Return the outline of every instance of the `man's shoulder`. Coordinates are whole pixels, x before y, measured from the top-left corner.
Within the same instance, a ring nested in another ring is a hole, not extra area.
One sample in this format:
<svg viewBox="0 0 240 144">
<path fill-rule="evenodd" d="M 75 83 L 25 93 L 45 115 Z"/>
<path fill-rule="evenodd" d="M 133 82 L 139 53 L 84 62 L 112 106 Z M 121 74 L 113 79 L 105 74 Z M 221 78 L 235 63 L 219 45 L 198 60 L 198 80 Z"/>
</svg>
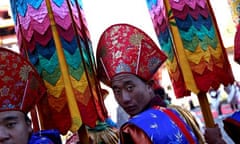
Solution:
<svg viewBox="0 0 240 144">
<path fill-rule="evenodd" d="M 154 107 L 150 108 L 129 119 L 128 123 L 144 123 L 142 124 L 151 123 L 162 123 L 164 121 L 169 121 L 170 119 L 168 115 L 165 111 L 167 110 L 168 111 L 174 111 L 174 110 L 164 107 Z"/>
</svg>

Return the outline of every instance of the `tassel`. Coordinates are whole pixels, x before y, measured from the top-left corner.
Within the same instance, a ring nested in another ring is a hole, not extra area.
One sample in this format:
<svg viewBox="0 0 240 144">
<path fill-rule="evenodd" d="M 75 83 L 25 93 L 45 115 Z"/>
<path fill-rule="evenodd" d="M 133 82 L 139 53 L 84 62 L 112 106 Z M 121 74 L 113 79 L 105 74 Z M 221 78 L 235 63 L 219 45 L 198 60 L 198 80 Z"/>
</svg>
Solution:
<svg viewBox="0 0 240 144">
<path fill-rule="evenodd" d="M 88 127 L 88 132 L 89 136 L 92 141 L 93 144 L 102 144 L 100 143 L 109 144 L 118 144 L 119 137 L 118 133 L 118 129 L 116 127 L 112 126 L 111 126 L 106 122 L 98 122 L 96 126 L 97 127 L 91 128 Z"/>
</svg>

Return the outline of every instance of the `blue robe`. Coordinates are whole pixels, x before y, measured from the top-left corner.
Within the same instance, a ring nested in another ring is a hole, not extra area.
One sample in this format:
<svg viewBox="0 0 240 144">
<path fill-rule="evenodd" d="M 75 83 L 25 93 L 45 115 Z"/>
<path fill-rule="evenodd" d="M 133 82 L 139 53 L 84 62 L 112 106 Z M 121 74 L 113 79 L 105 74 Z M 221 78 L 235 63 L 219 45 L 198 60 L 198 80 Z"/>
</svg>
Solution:
<svg viewBox="0 0 240 144">
<path fill-rule="evenodd" d="M 60 134 L 58 130 L 43 130 L 32 134 L 29 141 L 29 144 L 62 144 Z"/>
<path fill-rule="evenodd" d="M 150 108 L 143 112 L 133 117 L 126 123 L 121 127 L 120 137 L 121 141 L 121 144 L 129 143 L 148 144 L 196 144 L 199 142 L 198 141 L 192 130 L 175 110 L 161 107 L 153 107 L 155 108 Z"/>
</svg>

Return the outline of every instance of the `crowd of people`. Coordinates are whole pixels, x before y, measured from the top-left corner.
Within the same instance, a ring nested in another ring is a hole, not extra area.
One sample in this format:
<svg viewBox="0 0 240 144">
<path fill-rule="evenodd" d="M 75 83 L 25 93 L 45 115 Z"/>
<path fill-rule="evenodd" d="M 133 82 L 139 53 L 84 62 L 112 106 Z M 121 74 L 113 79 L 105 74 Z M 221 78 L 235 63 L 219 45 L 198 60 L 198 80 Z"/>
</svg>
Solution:
<svg viewBox="0 0 240 144">
<path fill-rule="evenodd" d="M 163 89 L 154 89 L 152 77 L 165 61 L 167 57 L 159 48 L 149 36 L 140 29 L 128 24 L 116 24 L 107 28 L 101 36 L 99 41 L 96 54 L 97 62 L 97 76 L 102 82 L 112 88 L 115 98 L 118 103 L 129 116 L 129 119 L 118 129 L 119 135 L 119 142 L 122 144 L 153 144 L 167 143 L 192 144 L 204 143 L 213 144 L 224 144 L 227 143 L 223 140 L 220 129 L 217 124 L 214 128 L 206 128 L 204 133 L 200 130 L 197 122 L 193 115 L 187 110 L 181 107 L 171 104 L 171 100 L 166 94 Z M 51 144 L 62 144 L 58 130 L 46 130 L 33 132 L 31 125 L 31 121 L 28 114 L 41 99 L 46 95 L 46 91 L 43 81 L 38 75 L 35 69 L 28 61 L 17 54 L 0 47 L 0 73 L 1 77 L 0 82 L 0 143 L 4 143 L 38 144 L 42 143 Z M 231 92 L 238 89 L 234 85 L 226 87 L 225 91 L 230 95 L 233 95 L 237 92 Z M 230 118 L 234 119 L 234 123 L 230 120 L 224 123 L 236 124 L 239 125 L 239 116 L 236 114 Z M 233 109 L 237 111 L 238 107 L 234 101 L 234 95 L 229 101 Z M 234 136 L 233 132 L 230 137 L 239 142 Z M 228 126 L 226 125 L 226 131 L 232 132 Z"/>
<path fill-rule="evenodd" d="M 216 90 L 212 89 L 209 90 L 209 94 L 211 99 L 211 103 L 213 107 L 213 108 L 217 109 L 218 114 L 220 117 L 223 113 L 223 105 L 225 104 L 229 104 L 232 111 L 237 111 L 239 108 L 240 92 L 238 82 L 234 82 L 236 83 L 230 84 L 222 89 L 220 88 Z"/>
<path fill-rule="evenodd" d="M 220 129 L 217 124 L 214 128 L 206 128 L 204 132 L 200 129 L 199 124 L 194 116 L 187 110 L 171 103 L 171 99 L 163 88 L 154 89 L 153 85 L 154 81 L 151 79 L 155 73 L 164 63 L 167 57 L 147 34 L 142 30 L 134 26 L 122 23 L 112 25 L 105 30 L 100 37 L 96 53 L 97 67 L 97 76 L 101 81 L 112 89 L 115 98 L 121 108 L 127 115 L 127 121 L 117 127 L 110 119 L 97 125 L 99 129 L 107 130 L 108 127 L 114 127 L 117 131 L 107 131 L 110 133 L 118 133 L 119 137 L 114 137 L 114 143 L 129 144 L 153 144 L 168 143 L 191 144 L 224 144 L 226 143 L 222 137 Z M 29 112 L 34 110 L 35 107 L 42 98 L 46 96 L 46 89 L 43 81 L 38 74 L 33 66 L 24 58 L 18 54 L 4 48 L 0 48 L 0 140 L 0 144 L 10 143 L 33 144 L 62 144 L 60 133 L 57 129 L 34 131 L 32 127 L 32 121 L 29 116 Z M 236 143 L 240 142 L 239 136 L 236 136 L 240 131 L 239 96 L 240 98 L 239 84 L 237 82 L 224 87 L 224 91 L 227 95 L 226 99 L 221 99 L 221 91 L 211 89 L 209 93 L 212 98 L 216 100 L 216 105 L 219 115 L 222 115 L 221 106 L 225 101 L 230 104 L 234 114 L 224 120 L 224 128 L 229 135 Z M 108 143 L 106 139 L 102 138 L 100 142 L 94 142 L 95 136 L 92 132 L 97 129 L 88 128 L 89 138 L 92 138 L 92 143 Z M 75 133 L 67 142 L 78 143 L 77 134 Z"/>
</svg>

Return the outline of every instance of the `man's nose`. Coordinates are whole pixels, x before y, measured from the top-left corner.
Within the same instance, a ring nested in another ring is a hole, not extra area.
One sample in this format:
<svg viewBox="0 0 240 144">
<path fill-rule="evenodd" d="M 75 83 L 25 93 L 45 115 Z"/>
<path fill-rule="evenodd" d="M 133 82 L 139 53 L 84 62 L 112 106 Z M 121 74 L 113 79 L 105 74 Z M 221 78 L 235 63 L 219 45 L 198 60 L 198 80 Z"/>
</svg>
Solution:
<svg viewBox="0 0 240 144">
<path fill-rule="evenodd" d="M 122 92 L 122 101 L 125 103 L 130 101 L 131 99 L 130 95 L 128 94 L 130 93 L 124 90 Z"/>
</svg>

